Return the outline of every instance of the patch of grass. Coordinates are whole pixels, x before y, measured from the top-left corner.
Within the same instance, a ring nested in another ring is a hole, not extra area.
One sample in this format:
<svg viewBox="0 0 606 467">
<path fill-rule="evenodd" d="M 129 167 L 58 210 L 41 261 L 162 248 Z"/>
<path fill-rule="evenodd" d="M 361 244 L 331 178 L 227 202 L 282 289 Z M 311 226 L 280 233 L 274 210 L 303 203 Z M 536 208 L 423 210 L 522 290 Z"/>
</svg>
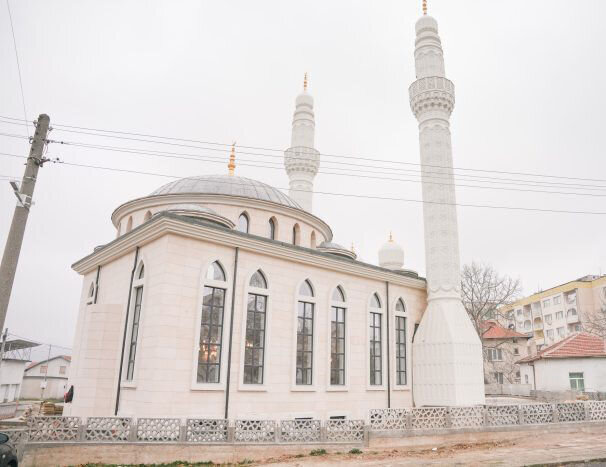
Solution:
<svg viewBox="0 0 606 467">
<path fill-rule="evenodd" d="M 246 458 L 239 462 L 238 461 L 238 465 L 245 465 L 254 463 L 254 460 L 248 459 Z"/>
<path fill-rule="evenodd" d="M 362 454 L 362 451 L 361 450 L 357 448 L 354 448 L 349 451 L 349 454 Z"/>
<path fill-rule="evenodd" d="M 305 454 L 297 454 L 293 457 L 297 458 L 301 458 L 305 457 Z"/>
<path fill-rule="evenodd" d="M 310 452 L 311 457 L 312 456 L 321 456 L 327 454 L 327 451 L 324 449 L 315 449 Z"/>
</svg>

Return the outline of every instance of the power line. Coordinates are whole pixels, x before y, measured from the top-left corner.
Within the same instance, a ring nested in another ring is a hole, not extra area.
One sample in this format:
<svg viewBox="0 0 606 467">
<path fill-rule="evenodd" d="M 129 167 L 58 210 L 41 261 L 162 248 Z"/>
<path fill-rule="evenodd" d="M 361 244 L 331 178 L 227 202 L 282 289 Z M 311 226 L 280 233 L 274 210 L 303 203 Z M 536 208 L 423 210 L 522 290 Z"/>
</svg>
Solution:
<svg viewBox="0 0 606 467">
<path fill-rule="evenodd" d="M 9 332 L 8 335 L 17 338 L 26 340 L 37 343 L 37 344 L 42 345 L 52 346 L 53 347 L 71 351 L 73 349 L 70 347 L 62 346 L 50 343 L 41 342 L 33 339 L 17 335 Z"/>
<path fill-rule="evenodd" d="M 29 127 L 27 123 L 27 115 L 24 94 L 22 79 L 20 64 L 13 23 L 9 0 L 6 0 L 7 8 L 10 21 L 12 35 L 13 39 L 14 49 L 16 60 L 18 72 L 21 94 L 23 110 L 25 121 L 26 132 L 29 140 L 30 135 L 29 132 Z"/>
<path fill-rule="evenodd" d="M 537 190 L 521 188 L 512 188 L 497 186 L 488 186 L 459 183 L 447 183 L 431 181 L 426 179 L 446 180 L 445 177 L 423 176 L 424 180 L 387 177 L 380 177 L 372 175 L 361 175 L 353 173 L 329 172 L 322 169 L 317 172 L 328 175 L 344 176 L 358 178 L 385 180 L 399 182 L 431 184 L 445 186 L 455 186 L 463 188 L 485 189 L 507 191 L 579 196 L 606 197 L 606 194 L 562 191 Z M 172 158 L 223 164 L 226 160 L 213 156 L 188 154 L 123 147 L 96 145 L 70 141 L 48 141 L 51 143 L 55 142 L 64 145 L 80 147 L 87 149 L 96 149 L 155 157 Z M 255 162 L 244 158 L 244 162 L 240 161 L 239 165 L 265 169 L 284 170 L 282 166 L 262 165 L 258 163 L 249 164 L 245 161 Z M 516 186 L 538 186 L 542 188 L 556 188 L 556 186 L 546 186 L 529 183 L 505 183 L 504 184 Z M 370 172 L 353 169 L 331 168 L 335 170 L 346 170 L 377 174 L 383 174 L 386 172 Z M 0 133 L 0 136 L 23 138 L 23 136 Z M 594 188 L 578 187 L 575 189 L 586 190 L 602 190 L 602 188 Z M 266 164 L 277 164 L 272 162 L 262 161 Z M 488 181 L 483 183 L 497 184 Z M 572 189 L 567 186 L 563 189 Z"/>
<path fill-rule="evenodd" d="M 119 135 L 129 135 L 150 138 L 163 139 L 173 141 L 179 141 L 213 145 L 225 147 L 231 147 L 232 143 L 226 143 L 162 136 L 140 133 L 112 130 L 98 129 L 94 128 L 60 124 L 54 124 L 53 127 L 58 131 L 66 131 L 96 136 L 152 143 L 201 149 L 212 149 L 210 148 L 201 148 L 197 146 L 184 145 L 162 141 L 133 138 L 122 136 L 106 135 L 95 133 L 87 133 L 83 131 L 68 130 L 69 128 L 73 129 L 107 133 L 111 133 Z M 339 155 L 324 153 L 319 153 L 321 156 L 359 160 L 363 160 L 375 163 L 380 162 L 395 164 L 409 165 L 444 169 L 449 170 L 458 170 L 487 173 L 496 173 L 508 175 L 515 175 L 548 178 L 597 182 L 606 182 L 606 179 L 596 179 L 544 174 L 542 173 L 518 172 L 502 171 L 486 169 L 441 166 L 400 161 L 378 159 L 359 156 L 345 155 Z M 240 148 L 284 153 L 284 149 L 239 145 Z M 24 121 L 21 119 L 5 116 L 0 117 L 11 120 Z M 257 153 L 246 153 L 252 155 L 265 155 Z"/>
<path fill-rule="evenodd" d="M 606 212 L 582 211 L 562 210 L 508 206 L 470 204 L 462 203 L 452 203 L 432 202 L 414 199 L 401 198 L 369 195 L 360 195 L 349 193 L 327 192 L 319 191 L 297 190 L 292 191 L 298 191 L 309 192 L 315 194 L 366 199 L 409 202 L 424 204 L 431 204 L 455 206 L 494 209 L 535 212 L 573 214 L 594 215 L 606 215 Z M 81 164 L 64 162 L 58 162 L 64 165 L 102 170 L 168 178 L 175 179 L 186 179 L 195 177 L 184 177 L 158 173 L 145 172 L 134 170 Z M 228 184 L 248 186 L 248 185 L 233 181 L 225 181 L 215 180 L 215 183 L 224 183 Z M 26 159 L 27 157 L 3 153 L 0 153 L 3 156 L 22 158 Z M 287 190 L 286 188 L 278 187 L 273 187 L 282 190 Z"/>
</svg>

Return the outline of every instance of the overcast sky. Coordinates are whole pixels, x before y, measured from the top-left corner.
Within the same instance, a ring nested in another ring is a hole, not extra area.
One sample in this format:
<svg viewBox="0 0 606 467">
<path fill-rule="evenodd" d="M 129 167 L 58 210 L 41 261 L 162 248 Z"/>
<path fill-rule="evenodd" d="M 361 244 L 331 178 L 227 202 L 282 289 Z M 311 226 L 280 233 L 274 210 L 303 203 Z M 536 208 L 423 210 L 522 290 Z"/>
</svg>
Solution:
<svg viewBox="0 0 606 467">
<path fill-rule="evenodd" d="M 419 15 L 421 0 L 342 1 L 162 1 L 11 0 L 28 119 L 47 112 L 53 123 L 158 135 L 269 148 L 288 148 L 294 100 L 301 89 L 303 73 L 308 71 L 316 112 L 316 148 L 323 153 L 418 164 L 418 126 L 409 108 L 407 90 L 414 79 L 414 24 Z M 430 13 L 438 19 L 445 55 L 447 77 L 455 83 L 457 104 L 451 119 L 454 163 L 457 167 L 587 178 L 599 181 L 532 178 L 551 182 L 591 185 L 549 188 L 601 196 L 563 195 L 457 186 L 458 203 L 606 212 L 606 189 L 606 161 L 604 145 L 606 1 L 557 0 L 429 0 Z M 82 281 L 69 265 L 116 236 L 109 216 L 120 203 L 147 194 L 172 179 L 48 164 L 40 172 L 7 320 L 10 333 L 71 347 Z M 458 207 L 461 256 L 464 263 L 474 260 L 492 264 L 499 272 L 520 278 L 527 294 L 588 274 L 606 272 L 605 216 Z M 362 260 L 375 263 L 379 247 L 387 240 L 390 229 L 406 251 L 406 267 L 425 274 L 421 204 L 316 194 L 313 211 L 332 226 L 337 243 L 355 246 Z M 47 153 L 68 162 L 183 176 L 226 172 L 227 154 L 61 132 L 57 127 L 49 137 L 54 139 L 226 157 L 219 163 L 169 159 L 51 144 Z M 318 191 L 421 200 L 420 183 L 319 174 L 314 187 Z M 0 116 L 23 117 L 18 75 L 6 3 L 0 2 Z M 4 246 L 15 202 L 9 183 L 0 179 L 0 247 Z M 238 165 L 236 173 L 283 188 L 289 186 L 285 171 Z M 0 136 L 0 152 L 27 155 L 27 140 Z M 0 156 L 0 175 L 22 176 L 23 160 Z M 415 165 L 389 165 L 382 177 L 418 180 L 418 176 L 393 169 L 419 170 Z M 23 135 L 25 128 L 0 122 L 0 132 Z M 341 159 L 330 160 L 379 166 L 384 163 Z M 539 189 L 507 185 L 500 180 L 482 186 Z M 331 164 L 326 156 L 320 171 L 335 172 Z M 241 159 L 268 161 L 266 157 L 239 154 Z M 523 176 L 484 173 L 488 176 L 515 179 Z"/>
</svg>

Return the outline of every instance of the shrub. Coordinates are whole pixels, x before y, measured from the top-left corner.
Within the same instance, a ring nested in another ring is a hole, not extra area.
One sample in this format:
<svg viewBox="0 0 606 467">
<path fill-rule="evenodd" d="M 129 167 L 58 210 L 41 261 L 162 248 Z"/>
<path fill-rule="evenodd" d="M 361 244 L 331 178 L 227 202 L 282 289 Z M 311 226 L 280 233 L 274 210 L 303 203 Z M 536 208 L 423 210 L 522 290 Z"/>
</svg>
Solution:
<svg viewBox="0 0 606 467">
<path fill-rule="evenodd" d="M 349 454 L 361 454 L 362 452 L 361 450 L 357 448 L 354 448 L 349 451 Z"/>
<path fill-rule="evenodd" d="M 327 451 L 324 449 L 315 449 L 310 452 L 311 457 L 312 456 L 319 456 L 327 454 Z"/>
</svg>

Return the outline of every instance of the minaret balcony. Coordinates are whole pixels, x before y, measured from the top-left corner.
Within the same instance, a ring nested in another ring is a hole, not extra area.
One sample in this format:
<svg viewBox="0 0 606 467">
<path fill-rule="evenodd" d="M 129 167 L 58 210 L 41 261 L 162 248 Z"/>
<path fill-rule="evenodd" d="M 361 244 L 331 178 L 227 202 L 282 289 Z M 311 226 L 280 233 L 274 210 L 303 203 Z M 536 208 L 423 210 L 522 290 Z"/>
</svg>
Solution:
<svg viewBox="0 0 606 467">
<path fill-rule="evenodd" d="M 412 83 L 409 89 L 410 106 L 415 116 L 426 110 L 435 110 L 440 109 L 446 111 L 449 115 L 452 111 L 455 103 L 454 84 L 445 77 L 433 76 L 419 79 Z"/>
</svg>

